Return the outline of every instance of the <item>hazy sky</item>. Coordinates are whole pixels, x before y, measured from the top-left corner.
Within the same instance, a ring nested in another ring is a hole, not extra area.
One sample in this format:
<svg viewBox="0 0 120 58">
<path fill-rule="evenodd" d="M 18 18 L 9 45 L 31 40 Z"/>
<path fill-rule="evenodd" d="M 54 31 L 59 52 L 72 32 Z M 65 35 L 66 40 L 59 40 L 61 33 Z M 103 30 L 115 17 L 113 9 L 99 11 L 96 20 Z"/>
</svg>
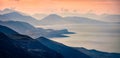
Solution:
<svg viewBox="0 0 120 58">
<path fill-rule="evenodd" d="M 76 13 L 74 12 L 81 13 L 86 13 L 90 11 L 97 14 L 107 13 L 112 14 L 120 14 L 120 10 L 119 12 L 120 7 L 118 7 L 120 3 L 120 0 L 0 0 L 0 8 L 1 10 L 7 8 L 11 8 L 24 12 L 31 14 L 38 13 L 66 13 L 64 12 L 71 13 Z"/>
</svg>

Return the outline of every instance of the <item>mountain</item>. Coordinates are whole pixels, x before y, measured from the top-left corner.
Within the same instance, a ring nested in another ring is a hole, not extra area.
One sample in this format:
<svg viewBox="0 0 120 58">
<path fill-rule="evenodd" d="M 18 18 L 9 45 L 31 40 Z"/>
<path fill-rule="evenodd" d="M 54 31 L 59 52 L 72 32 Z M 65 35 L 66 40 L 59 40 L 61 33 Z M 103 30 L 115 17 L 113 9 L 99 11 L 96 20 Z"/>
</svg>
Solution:
<svg viewBox="0 0 120 58">
<path fill-rule="evenodd" d="M 38 17 L 37 13 L 35 16 L 32 16 L 24 14 L 21 12 L 16 11 L 16 10 L 9 9 L 5 9 L 1 11 L 0 12 L 0 20 L 5 21 L 11 21 L 11 20 L 15 21 L 19 21 L 26 22 L 35 26 L 46 25 L 58 25 L 73 24 L 107 24 L 111 23 L 106 21 L 120 22 L 119 21 L 119 19 L 120 15 L 116 15 L 112 14 L 114 15 L 107 14 L 99 15 L 101 16 L 94 14 L 89 14 L 77 16 L 74 16 L 62 17 L 56 14 L 51 14 L 47 16 L 45 14 L 41 14 L 42 17 L 43 15 L 42 19 L 38 20 L 33 17 L 36 17 L 37 14 L 37 19 Z M 100 21 L 101 19 L 105 21 Z M 118 23 L 113 23 L 116 24 Z"/>
<path fill-rule="evenodd" d="M 26 22 L 30 24 L 35 25 L 37 24 L 37 20 L 34 18 L 28 15 L 22 14 L 21 12 L 13 11 L 11 12 L 10 12 L 3 14 L 0 15 L 0 20 L 3 21 L 12 21 L 10 20 L 15 21 L 19 21 Z"/>
<path fill-rule="evenodd" d="M 30 38 L 26 36 L 26 39 L 25 37 L 17 40 L 18 41 L 20 41 L 20 46 L 25 49 L 27 49 L 28 52 L 29 50 L 29 52 L 34 54 L 37 55 L 42 56 L 43 58 L 47 58 L 45 57 L 50 58 L 63 58 L 63 56 L 59 53 L 49 48 L 42 44 L 40 43 L 42 42 L 40 42 L 35 39 L 30 39 Z M 28 39 L 27 40 L 27 38 L 28 38 Z"/>
<path fill-rule="evenodd" d="M 79 50 L 79 51 L 84 53 L 92 57 L 93 58 L 120 58 L 120 53 L 113 53 L 103 52 L 95 50 L 88 50 L 84 48 L 74 47 L 75 49 Z"/>
<path fill-rule="evenodd" d="M 28 23 L 17 21 L 0 21 L 0 25 L 3 25 L 8 27 L 20 33 L 24 33 L 26 31 L 35 30 L 36 28 Z"/>
<path fill-rule="evenodd" d="M 74 17 L 76 16 L 70 17 L 62 17 L 58 15 L 54 14 L 51 14 L 47 16 L 41 20 L 40 19 L 40 24 L 45 25 L 55 25 L 68 24 L 106 24 L 107 22 L 100 21 L 88 18 L 82 17 Z"/>
<path fill-rule="evenodd" d="M 7 9 L 1 10 L 0 9 L 0 14 L 4 14 L 14 12 L 16 10 L 5 8 Z"/>
<path fill-rule="evenodd" d="M 55 14 L 51 14 L 45 17 L 41 20 L 39 22 L 40 25 L 54 25 L 59 24 L 63 24 L 67 23 L 66 20 L 65 20 L 60 16 Z"/>
<path fill-rule="evenodd" d="M 48 37 L 48 38 L 55 38 L 56 37 L 57 38 L 57 37 L 70 37 L 66 35 L 66 34 L 75 34 L 75 32 L 70 32 L 70 31 L 68 31 L 67 29 L 62 29 L 62 30 L 50 30 L 50 29 L 47 29 L 48 30 L 48 33 L 47 33 L 48 35 L 44 37 Z M 65 35 L 64 35 L 65 34 Z"/>
<path fill-rule="evenodd" d="M 108 22 L 99 21 L 94 19 L 93 19 L 82 17 L 65 17 L 65 20 L 67 20 L 72 23 L 81 24 L 104 24 Z"/>
<path fill-rule="evenodd" d="M 32 39 L 31 37 L 24 35 L 22 35 L 7 27 L 3 26 L 0 25 L 0 58 L 120 58 L 120 54 L 118 53 L 111 53 L 103 52 L 95 50 L 88 50 L 84 48 L 72 47 L 67 46 L 63 44 L 53 41 L 44 37 L 40 37 L 36 39 Z"/>
<path fill-rule="evenodd" d="M 48 19 L 51 20 L 61 20 L 63 18 L 60 16 L 55 14 L 51 14 L 46 17 L 42 19 L 46 20 Z"/>
<path fill-rule="evenodd" d="M 120 14 L 104 14 L 98 15 L 94 13 L 88 13 L 84 14 L 81 14 L 80 16 L 93 19 L 100 20 L 107 22 L 111 22 L 112 23 L 116 22 L 120 22 L 119 17 L 120 19 Z"/>
<path fill-rule="evenodd" d="M 1 32 L 7 35 L 14 35 L 19 34 L 13 30 L 6 27 L 0 25 L 0 32 Z"/>
<path fill-rule="evenodd" d="M 99 18 L 109 21 L 114 24 L 120 24 L 120 14 L 104 14 L 98 17 L 101 17 Z"/>
<path fill-rule="evenodd" d="M 0 58 L 35 58 L 33 57 L 38 58 L 39 58 L 39 56 L 32 54 L 25 50 L 24 50 L 19 46 L 15 45 L 15 43 L 19 43 L 18 42 L 10 38 L 4 34 L 5 33 L 0 32 Z"/>
<path fill-rule="evenodd" d="M 50 49 L 36 40 L 24 35 L 21 35 L 12 30 L 7 27 L 3 26 L 0 25 L 0 58 L 62 58 L 62 55 L 55 51 Z M 14 34 L 10 34 L 13 36 L 8 36 L 6 32 L 7 30 L 8 34 L 9 32 L 12 33 L 16 33 Z"/>
<path fill-rule="evenodd" d="M 2 14 L 0 16 L 0 20 L 5 21 L 12 21 L 10 20 L 15 21 L 19 21 L 26 22 L 35 26 L 46 25 L 57 25 L 72 24 L 105 24 L 108 22 L 99 21 L 97 20 L 84 17 L 80 17 L 72 16 L 74 17 L 70 16 L 72 17 L 62 17 L 56 14 L 51 14 L 47 16 L 40 20 L 38 20 L 29 15 L 21 14 L 23 13 L 13 10 L 12 9 L 11 13 L 9 9 L 4 9 L 6 10 L 2 10 L 6 12 L 8 11 L 8 13 Z"/>
<path fill-rule="evenodd" d="M 41 36 L 50 38 L 57 37 L 66 37 L 68 36 L 62 34 L 75 34 L 72 32 L 70 32 L 66 29 L 60 30 L 46 29 L 41 28 L 37 28 L 29 24 L 29 23 L 17 21 L 0 21 L 0 25 L 6 26 L 16 31 L 17 32 L 19 32 L 21 34 L 27 35 L 31 37 L 36 38 Z"/>
<path fill-rule="evenodd" d="M 44 45 L 51 49 L 56 51 L 64 56 L 64 58 L 91 58 L 89 56 L 81 52 L 70 47 L 66 46 L 62 44 L 48 39 L 43 37 L 38 38 L 36 39 Z"/>
<path fill-rule="evenodd" d="M 40 20 L 45 17 L 47 16 L 47 14 L 39 13 L 35 13 L 37 14 L 34 14 L 31 16 L 37 19 Z"/>
</svg>

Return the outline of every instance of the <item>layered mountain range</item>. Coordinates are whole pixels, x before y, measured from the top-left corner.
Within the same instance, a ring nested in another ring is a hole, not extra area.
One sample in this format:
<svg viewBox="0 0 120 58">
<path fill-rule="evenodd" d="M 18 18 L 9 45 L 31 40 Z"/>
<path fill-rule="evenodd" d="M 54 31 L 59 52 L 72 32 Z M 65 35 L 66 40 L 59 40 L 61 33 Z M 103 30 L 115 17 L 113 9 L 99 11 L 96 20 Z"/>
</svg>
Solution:
<svg viewBox="0 0 120 58">
<path fill-rule="evenodd" d="M 41 41 L 44 39 L 46 41 L 47 38 L 42 37 L 38 38 L 41 40 L 35 39 L 33 39 L 27 36 L 23 35 L 22 35 L 7 27 L 3 26 L 0 25 L 0 44 L 1 42 L 0 47 L 0 55 L 1 55 L 0 57 L 5 58 L 12 58 L 10 57 L 15 58 L 22 58 L 20 57 L 25 58 L 34 58 L 32 57 L 37 58 L 71 58 L 75 57 L 76 58 L 80 58 L 84 57 L 86 58 L 90 58 L 89 56 L 72 48 L 68 48 L 70 47 L 64 45 L 59 47 L 62 47 L 60 48 L 64 47 L 68 49 L 70 49 L 68 54 L 64 55 L 66 53 L 61 53 L 47 46 L 40 42 Z M 51 46 L 52 42 L 51 40 L 47 40 L 49 43 L 49 41 L 51 42 L 50 44 Z M 55 45 L 57 44 L 58 46 L 60 45 L 56 43 L 52 44 Z M 65 49 L 61 49 L 63 50 L 67 52 Z M 76 53 L 78 54 L 73 54 Z"/>
<path fill-rule="evenodd" d="M 66 24 L 110 24 L 105 22 L 82 17 L 62 17 L 55 14 L 52 14 L 46 17 L 41 20 L 36 20 L 36 19 L 32 17 L 19 12 L 7 9 L 3 12 L 3 10 L 0 15 L 0 58 L 120 58 L 120 54 L 118 53 L 111 53 L 103 52 L 95 50 L 89 50 L 84 48 L 74 47 L 67 46 L 61 43 L 54 41 L 48 38 L 55 37 L 67 37 L 67 36 L 63 34 L 74 34 L 74 32 L 70 32 L 66 29 L 60 30 L 47 29 L 39 28 L 34 27 L 34 26 L 39 25 L 49 25 Z"/>
<path fill-rule="evenodd" d="M 50 38 L 59 37 L 70 37 L 68 36 L 63 34 L 74 34 L 74 32 L 71 32 L 66 29 L 59 30 L 49 29 L 37 28 L 29 24 L 29 23 L 17 21 L 0 21 L 0 25 L 6 26 L 12 29 L 21 34 L 27 35 L 33 38 L 37 38 L 41 36 L 44 37 Z"/>
<path fill-rule="evenodd" d="M 15 21 L 17 21 L 26 22 L 34 26 L 47 25 L 59 25 L 63 24 L 61 25 L 68 24 L 113 24 L 113 23 L 114 22 L 109 23 L 111 22 L 106 22 L 97 20 L 95 19 L 84 17 L 73 16 L 63 17 L 56 14 L 51 14 L 47 16 L 42 19 L 38 20 L 35 18 L 29 15 L 27 15 L 23 13 L 13 10 L 9 9 L 8 8 L 5 12 L 4 10 L 0 12 L 4 14 L 0 14 L 0 20 L 3 21 L 12 21 L 10 20 Z M 119 15 L 112 15 L 110 16 L 106 16 L 109 17 L 113 17 L 113 16 L 118 18 Z M 120 22 L 115 22 L 114 24 L 118 24 Z M 10 12 L 7 12 L 8 11 Z"/>
<path fill-rule="evenodd" d="M 82 48 L 75 48 L 64 45 L 64 44 L 53 41 L 44 37 L 40 37 L 36 39 L 32 39 L 31 37 L 24 35 L 22 35 L 7 27 L 3 26 L 0 25 L 0 58 L 22 58 L 20 57 L 25 58 L 75 58 L 73 57 L 78 58 L 107 58 L 105 57 L 112 58 L 120 58 L 120 54 L 116 53 L 112 53 L 102 52 L 94 50 L 89 50 Z"/>
</svg>

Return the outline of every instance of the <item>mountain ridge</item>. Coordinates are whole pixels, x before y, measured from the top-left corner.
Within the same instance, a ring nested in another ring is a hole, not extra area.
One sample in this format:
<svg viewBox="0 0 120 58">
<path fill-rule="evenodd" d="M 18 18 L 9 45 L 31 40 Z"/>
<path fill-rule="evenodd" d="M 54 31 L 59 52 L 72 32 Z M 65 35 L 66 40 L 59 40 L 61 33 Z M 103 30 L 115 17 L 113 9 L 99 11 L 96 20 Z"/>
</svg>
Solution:
<svg viewBox="0 0 120 58">
<path fill-rule="evenodd" d="M 46 38 L 41 37 L 36 39 L 41 42 L 41 43 L 49 48 L 54 50 L 58 52 L 59 53 L 61 53 L 64 57 L 65 58 L 92 58 L 90 57 L 89 56 L 84 54 L 84 53 L 78 51 L 70 47 L 66 46 L 65 45 L 51 40 Z M 41 40 L 41 38 L 42 38 L 42 39 Z"/>
<path fill-rule="evenodd" d="M 10 54 L 6 54 L 6 52 L 4 55 L 9 55 L 8 58 L 10 58 L 10 56 L 13 58 L 22 58 L 20 57 L 25 58 L 62 58 L 62 55 L 56 52 L 55 51 L 48 48 L 39 42 L 37 41 L 36 40 L 24 35 L 25 36 L 18 34 L 17 35 L 11 34 L 13 36 L 10 37 L 3 33 L 7 33 L 3 31 L 9 30 L 7 31 L 11 31 L 12 30 L 4 26 L 1 26 L 0 24 L 0 28 L 3 28 L 7 30 L 0 30 L 0 44 L 1 42 L 0 47 L 1 48 L 3 49 L 0 49 L 0 54 L 1 52 L 0 56 L 1 55 L 0 57 L 2 57 L 1 53 L 2 54 L 3 52 L 4 54 L 5 50 L 9 52 L 10 53 L 12 53 Z M 18 36 L 21 36 L 19 40 L 18 37 Z M 15 38 L 16 35 L 17 38 Z M 35 50 L 38 49 L 38 51 Z M 10 55 L 12 54 L 13 54 L 14 55 Z M 15 32 L 14 30 L 13 32 Z M 19 50 L 16 50 L 17 49 Z M 6 56 L 3 56 L 4 57 Z"/>
<path fill-rule="evenodd" d="M 112 53 L 104 52 L 92 49 L 93 50 L 89 50 L 85 48 L 81 47 L 72 47 L 90 56 L 93 58 L 120 58 L 120 53 Z"/>
<path fill-rule="evenodd" d="M 37 28 L 29 24 L 29 23 L 17 21 L 0 21 L 0 25 L 6 26 L 16 31 L 21 34 L 27 35 L 33 38 L 36 38 L 42 36 L 50 38 L 57 37 L 67 37 L 67 36 L 63 34 L 74 34 L 74 32 L 71 32 L 66 29 L 59 30 L 49 29 Z"/>
</svg>

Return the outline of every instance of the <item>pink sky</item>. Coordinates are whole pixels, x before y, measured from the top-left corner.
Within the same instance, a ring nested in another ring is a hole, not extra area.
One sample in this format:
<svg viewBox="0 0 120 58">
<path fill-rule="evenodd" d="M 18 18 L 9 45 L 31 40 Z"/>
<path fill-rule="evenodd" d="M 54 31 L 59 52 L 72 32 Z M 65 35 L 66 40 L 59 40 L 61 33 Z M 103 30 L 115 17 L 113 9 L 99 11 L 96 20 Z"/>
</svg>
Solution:
<svg viewBox="0 0 120 58">
<path fill-rule="evenodd" d="M 29 14 L 40 13 L 53 13 L 51 12 L 58 13 L 62 13 L 66 12 L 70 13 L 73 12 L 82 13 L 86 13 L 90 11 L 91 9 L 93 13 L 100 14 L 106 13 L 113 14 L 120 14 L 120 10 L 119 12 L 120 7 L 118 7 L 120 3 L 120 0 L 0 0 L 0 8 L 1 10 L 7 8 L 15 8 L 15 9 Z"/>
</svg>

